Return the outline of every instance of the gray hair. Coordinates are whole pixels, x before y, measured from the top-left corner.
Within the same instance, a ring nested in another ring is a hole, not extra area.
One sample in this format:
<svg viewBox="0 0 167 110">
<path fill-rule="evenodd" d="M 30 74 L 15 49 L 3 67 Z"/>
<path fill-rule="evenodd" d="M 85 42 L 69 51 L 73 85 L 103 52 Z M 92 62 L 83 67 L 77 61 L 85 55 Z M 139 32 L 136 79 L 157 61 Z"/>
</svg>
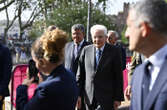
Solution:
<svg viewBox="0 0 167 110">
<path fill-rule="evenodd" d="M 145 22 L 148 23 L 151 28 L 155 31 L 159 32 L 163 34 L 167 34 L 167 3 L 165 1 L 161 0 L 145 0 L 141 1 L 136 3 L 137 4 L 132 4 L 130 8 L 130 11 L 133 10 L 136 17 L 135 19 L 134 19 L 138 26 L 141 22 Z"/>
<path fill-rule="evenodd" d="M 104 25 L 100 25 L 98 24 L 93 26 L 92 25 L 90 32 L 91 32 L 91 36 L 96 30 L 100 30 L 103 31 L 105 36 L 107 36 L 107 29 Z"/>
<path fill-rule="evenodd" d="M 85 34 L 85 30 L 84 25 L 80 24 L 75 24 L 71 27 L 71 31 L 74 30 L 79 30 L 84 34 Z"/>
<path fill-rule="evenodd" d="M 108 33 L 109 34 L 110 33 L 114 33 L 116 38 L 119 38 L 119 36 L 118 32 L 113 30 L 109 30 Z"/>
</svg>

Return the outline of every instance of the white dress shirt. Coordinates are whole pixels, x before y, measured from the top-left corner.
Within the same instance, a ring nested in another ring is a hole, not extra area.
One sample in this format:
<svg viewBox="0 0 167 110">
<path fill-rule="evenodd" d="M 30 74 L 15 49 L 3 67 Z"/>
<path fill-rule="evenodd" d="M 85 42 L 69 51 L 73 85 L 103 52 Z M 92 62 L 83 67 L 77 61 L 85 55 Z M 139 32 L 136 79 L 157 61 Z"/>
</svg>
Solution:
<svg viewBox="0 0 167 110">
<path fill-rule="evenodd" d="M 145 60 L 149 60 L 152 64 L 153 67 L 152 67 L 150 71 L 151 77 L 151 81 L 149 86 L 149 90 L 151 91 L 153 87 L 158 75 L 159 75 L 160 69 L 161 68 L 163 63 L 164 63 L 165 59 L 165 58 L 167 55 L 167 44 L 161 48 L 157 51 L 151 56 L 147 59 Z"/>
</svg>

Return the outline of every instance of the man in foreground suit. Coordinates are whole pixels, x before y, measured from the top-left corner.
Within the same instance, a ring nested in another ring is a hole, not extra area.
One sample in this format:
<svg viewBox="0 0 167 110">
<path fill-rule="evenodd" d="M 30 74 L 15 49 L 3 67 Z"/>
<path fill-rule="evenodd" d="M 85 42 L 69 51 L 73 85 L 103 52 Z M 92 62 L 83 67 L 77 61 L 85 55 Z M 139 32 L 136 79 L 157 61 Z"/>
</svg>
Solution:
<svg viewBox="0 0 167 110">
<path fill-rule="evenodd" d="M 77 82 L 80 89 L 80 95 L 84 94 L 85 101 L 87 110 L 113 110 L 119 106 L 121 101 L 123 100 L 123 82 L 121 66 L 121 57 L 118 48 L 107 43 L 106 44 L 107 36 L 107 30 L 105 26 L 101 25 L 94 25 L 91 29 L 92 41 L 93 39 L 93 45 L 88 46 L 83 49 L 79 60 L 79 65 L 77 73 Z"/>
<path fill-rule="evenodd" d="M 72 37 L 73 41 L 66 44 L 65 49 L 65 68 L 69 69 L 70 70 L 76 75 L 76 74 L 78 67 L 78 61 L 80 56 L 81 50 L 82 50 L 84 46 L 91 44 L 89 43 L 84 40 L 85 34 L 85 29 L 83 25 L 81 24 L 74 24 L 71 29 L 72 35 Z M 83 102 L 82 100 L 82 104 L 78 103 L 77 106 L 80 110 L 85 110 L 84 100 Z"/>
<path fill-rule="evenodd" d="M 135 71 L 134 72 L 132 79 L 132 90 L 131 107 L 130 105 L 131 110 L 167 110 L 167 67 L 167 32 L 167 4 L 162 0 L 144 0 L 142 1 L 137 3 L 130 8 L 127 20 L 127 29 L 125 34 L 128 39 L 129 37 L 129 49 L 135 51 L 136 51 L 142 54 L 146 57 L 146 61 L 137 67 Z"/>
<path fill-rule="evenodd" d="M 0 110 L 2 110 L 3 101 L 5 97 L 5 96 L 9 96 L 9 92 L 8 85 L 10 80 L 12 67 L 12 60 L 11 55 L 9 49 L 5 46 L 1 44 L 0 45 Z"/>
</svg>

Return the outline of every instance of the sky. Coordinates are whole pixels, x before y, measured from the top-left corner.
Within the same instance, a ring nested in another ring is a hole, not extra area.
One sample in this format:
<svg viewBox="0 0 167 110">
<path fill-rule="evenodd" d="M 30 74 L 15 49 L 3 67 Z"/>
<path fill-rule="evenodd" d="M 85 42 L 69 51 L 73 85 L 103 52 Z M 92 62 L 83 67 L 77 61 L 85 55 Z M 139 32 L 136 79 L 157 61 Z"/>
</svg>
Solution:
<svg viewBox="0 0 167 110">
<path fill-rule="evenodd" d="M 106 9 L 106 13 L 109 14 L 115 14 L 115 16 L 118 12 L 123 11 L 123 3 L 126 2 L 132 3 L 137 1 L 139 0 L 108 0 Z M 31 12 L 27 11 L 23 13 L 23 20 L 26 21 L 29 17 L 30 13 Z M 9 18 L 13 18 L 13 15 L 14 7 L 11 6 L 10 10 L 9 8 Z M 6 18 L 5 12 L 4 11 L 2 12 L 1 10 L 0 15 L 0 20 L 5 20 Z M 92 0 L 92 2 L 96 2 L 95 3 L 99 0 Z M 0 6 L 1 8 L 1 4 Z"/>
<path fill-rule="evenodd" d="M 107 14 L 112 14 L 110 15 L 115 14 L 115 15 L 119 13 L 117 12 L 123 11 L 123 6 L 124 2 L 129 3 L 127 2 L 131 3 L 135 3 L 136 1 L 140 1 L 138 0 L 107 0 L 109 1 L 105 4 L 107 4 L 106 11 Z M 97 2 L 99 0 L 92 0 L 93 2 Z"/>
</svg>

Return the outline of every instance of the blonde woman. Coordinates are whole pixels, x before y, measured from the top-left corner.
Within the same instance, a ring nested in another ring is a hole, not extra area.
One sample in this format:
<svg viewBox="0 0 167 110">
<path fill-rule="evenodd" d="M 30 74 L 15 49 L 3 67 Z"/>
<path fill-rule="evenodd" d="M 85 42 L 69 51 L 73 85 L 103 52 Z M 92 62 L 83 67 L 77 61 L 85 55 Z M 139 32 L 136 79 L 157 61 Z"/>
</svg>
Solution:
<svg viewBox="0 0 167 110">
<path fill-rule="evenodd" d="M 32 57 L 36 64 L 36 66 L 42 73 L 49 74 L 48 78 L 43 82 L 39 84 L 36 90 L 34 95 L 30 101 L 27 100 L 27 87 L 33 82 L 33 78 L 25 80 L 22 85 L 21 85 L 17 88 L 17 92 L 16 105 L 17 110 L 74 110 L 75 108 L 77 98 L 78 94 L 77 87 L 75 80 L 75 78 L 72 73 L 65 69 L 62 63 L 64 59 L 64 48 L 67 41 L 67 34 L 63 31 L 57 28 L 51 31 L 47 31 L 38 39 L 34 42 L 32 46 L 31 53 Z"/>
</svg>

